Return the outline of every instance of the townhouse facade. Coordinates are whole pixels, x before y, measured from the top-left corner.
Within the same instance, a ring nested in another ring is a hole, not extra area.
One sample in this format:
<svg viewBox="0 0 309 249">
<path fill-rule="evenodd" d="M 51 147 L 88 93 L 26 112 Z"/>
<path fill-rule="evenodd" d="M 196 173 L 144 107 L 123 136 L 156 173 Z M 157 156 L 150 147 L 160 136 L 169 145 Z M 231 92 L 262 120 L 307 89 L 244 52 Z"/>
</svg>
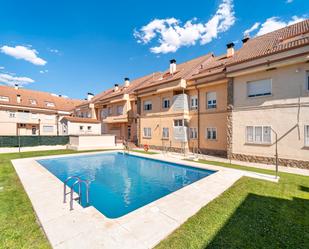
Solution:
<svg viewBox="0 0 309 249">
<path fill-rule="evenodd" d="M 26 89 L 21 89 L 17 85 L 14 87 L 4 86 L 0 86 L 0 135 L 63 135 L 63 132 L 60 121 L 64 116 L 71 115 L 76 105 L 81 104 L 82 100 L 76 100 L 70 99 L 44 92 L 35 91 Z"/>
<path fill-rule="evenodd" d="M 230 107 L 232 111 L 227 123 L 229 136 L 228 140 L 229 158 L 262 163 L 275 163 L 276 149 L 279 157 L 279 164 L 288 166 L 309 167 L 309 84 L 308 80 L 309 70 L 309 21 L 307 20 L 250 40 L 245 39 L 243 47 L 235 52 L 233 59 L 228 62 L 226 69 L 226 75 L 230 80 L 230 92 L 231 98 Z"/>
</svg>

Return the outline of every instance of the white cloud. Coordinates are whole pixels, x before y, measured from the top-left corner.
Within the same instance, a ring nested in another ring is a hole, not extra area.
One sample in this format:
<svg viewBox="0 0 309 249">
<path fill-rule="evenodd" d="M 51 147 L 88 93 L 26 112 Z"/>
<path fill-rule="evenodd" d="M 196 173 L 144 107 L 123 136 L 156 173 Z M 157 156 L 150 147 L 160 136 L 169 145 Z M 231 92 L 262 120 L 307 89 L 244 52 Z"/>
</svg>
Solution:
<svg viewBox="0 0 309 249">
<path fill-rule="evenodd" d="M 259 36 L 273 31 L 278 29 L 283 28 L 289 25 L 305 20 L 305 18 L 296 16 L 294 16 L 288 21 L 284 21 L 277 17 L 273 17 L 269 18 L 262 24 L 261 23 L 261 27 L 257 33 L 256 36 Z"/>
<path fill-rule="evenodd" d="M 10 85 L 12 86 L 16 84 L 21 85 L 25 85 L 31 83 L 35 82 L 34 81 L 33 79 L 26 77 L 19 77 L 13 76 L 9 74 L 0 74 L 0 82 L 5 84 Z"/>
<path fill-rule="evenodd" d="M 4 66 L 0 66 L 0 70 L 2 70 L 6 68 Z"/>
<path fill-rule="evenodd" d="M 288 3 L 292 3 L 294 1 L 292 0 L 286 0 L 287 5 Z"/>
<path fill-rule="evenodd" d="M 156 19 L 144 26 L 138 31 L 134 30 L 134 36 L 137 40 L 138 43 L 147 44 L 157 38 L 159 46 L 150 47 L 150 51 L 157 54 L 162 53 L 176 52 L 181 46 L 190 46 L 194 45 L 198 42 L 202 44 L 210 43 L 213 39 L 217 38 L 219 33 L 227 31 L 235 22 L 235 18 L 233 8 L 233 0 L 222 0 L 222 2 L 219 6 L 218 9 L 213 17 L 205 23 L 197 23 L 197 19 L 195 18 L 186 22 L 182 26 L 180 21 L 175 18 L 160 19 Z"/>
<path fill-rule="evenodd" d="M 48 73 L 48 70 L 40 70 L 39 72 L 42 74 Z"/>
<path fill-rule="evenodd" d="M 257 22 L 248 29 L 243 32 L 243 36 L 245 37 L 251 35 L 249 34 L 259 28 L 260 24 L 261 23 Z"/>
<path fill-rule="evenodd" d="M 1 52 L 5 54 L 13 57 L 17 59 L 22 59 L 27 61 L 35 65 L 40 65 L 42 66 L 46 64 L 48 62 L 43 59 L 38 57 L 38 52 L 34 49 L 28 48 L 30 47 L 20 46 L 11 47 L 9 46 L 2 46 L 0 49 Z"/>
<path fill-rule="evenodd" d="M 60 51 L 57 49 L 50 49 L 48 50 L 52 53 L 56 53 L 57 55 Z"/>
</svg>

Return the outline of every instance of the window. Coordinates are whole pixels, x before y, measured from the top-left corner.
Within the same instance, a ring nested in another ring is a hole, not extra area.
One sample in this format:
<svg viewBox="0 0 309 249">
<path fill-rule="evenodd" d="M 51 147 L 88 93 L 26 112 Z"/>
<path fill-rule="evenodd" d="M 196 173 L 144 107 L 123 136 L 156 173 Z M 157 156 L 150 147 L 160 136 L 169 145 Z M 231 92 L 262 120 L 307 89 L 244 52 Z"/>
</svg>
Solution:
<svg viewBox="0 0 309 249">
<path fill-rule="evenodd" d="M 15 118 L 16 117 L 16 113 L 14 112 L 9 112 L 9 118 Z"/>
<path fill-rule="evenodd" d="M 269 126 L 247 126 L 246 129 L 246 142 L 249 143 L 259 143 L 270 144 L 271 142 L 271 127 Z"/>
<path fill-rule="evenodd" d="M 162 107 L 165 109 L 169 108 L 170 106 L 170 100 L 168 98 L 164 98 L 162 103 Z"/>
<path fill-rule="evenodd" d="M 198 107 L 198 100 L 197 96 L 191 96 L 190 99 L 190 108 L 193 109 L 197 109 Z"/>
<path fill-rule="evenodd" d="M 305 146 L 309 146 L 309 125 L 305 125 L 305 134 L 304 132 L 305 136 Z"/>
<path fill-rule="evenodd" d="M 174 127 L 182 127 L 183 125 L 183 120 L 181 119 L 177 120 L 174 120 Z"/>
<path fill-rule="evenodd" d="M 83 126 L 79 126 L 80 131 L 83 131 L 84 127 Z"/>
<path fill-rule="evenodd" d="M 217 107 L 216 92 L 208 92 L 207 94 L 206 92 L 207 108 L 208 109 L 213 109 Z"/>
<path fill-rule="evenodd" d="M 55 104 L 52 102 L 45 102 L 45 105 L 48 107 L 55 107 Z"/>
<path fill-rule="evenodd" d="M 5 96 L 0 96 L 0 101 L 9 102 L 9 97 Z"/>
<path fill-rule="evenodd" d="M 117 113 L 118 115 L 122 115 L 123 113 L 123 106 L 117 106 Z"/>
<path fill-rule="evenodd" d="M 217 129 L 215 128 L 207 128 L 206 131 L 207 139 L 210 140 L 216 140 L 217 138 Z"/>
<path fill-rule="evenodd" d="M 144 134 L 144 138 L 151 138 L 151 128 L 144 128 L 143 130 Z"/>
<path fill-rule="evenodd" d="M 162 138 L 164 139 L 168 139 L 169 137 L 169 128 L 163 128 L 162 133 Z"/>
<path fill-rule="evenodd" d="M 37 101 L 34 99 L 29 99 L 29 103 L 32 105 L 37 105 Z"/>
<path fill-rule="evenodd" d="M 43 128 L 43 132 L 53 132 L 54 128 L 53 126 L 48 126 L 44 125 Z"/>
<path fill-rule="evenodd" d="M 92 127 L 93 126 L 88 126 L 87 129 L 89 131 L 91 131 Z"/>
<path fill-rule="evenodd" d="M 152 110 L 152 102 L 150 101 L 144 101 L 144 110 L 147 111 Z"/>
<path fill-rule="evenodd" d="M 108 107 L 108 115 L 112 115 L 112 108 L 110 107 Z"/>
<path fill-rule="evenodd" d="M 190 139 L 197 139 L 198 137 L 198 133 L 197 128 L 190 128 L 190 134 L 189 132 Z"/>
<path fill-rule="evenodd" d="M 268 96 L 272 94 L 271 87 L 272 89 L 272 83 L 271 79 L 266 79 L 262 80 L 258 80 L 256 81 L 247 82 L 247 91 L 248 97 L 249 97 Z"/>
</svg>

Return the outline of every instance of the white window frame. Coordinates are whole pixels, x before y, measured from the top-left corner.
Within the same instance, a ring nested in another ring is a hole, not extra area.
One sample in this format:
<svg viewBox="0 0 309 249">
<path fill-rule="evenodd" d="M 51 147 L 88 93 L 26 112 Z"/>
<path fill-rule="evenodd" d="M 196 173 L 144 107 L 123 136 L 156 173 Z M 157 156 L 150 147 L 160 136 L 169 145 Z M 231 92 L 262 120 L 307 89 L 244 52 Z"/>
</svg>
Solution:
<svg viewBox="0 0 309 249">
<path fill-rule="evenodd" d="M 195 110 L 198 109 L 198 96 L 196 95 L 192 95 L 194 96 L 190 96 L 190 108 L 191 110 Z"/>
<path fill-rule="evenodd" d="M 143 130 L 143 137 L 146 138 L 151 138 L 151 128 L 147 127 L 144 127 Z"/>
<path fill-rule="evenodd" d="M 216 109 L 217 107 L 217 92 L 213 91 L 209 92 L 207 92 L 206 95 L 206 109 Z M 209 95 L 210 95 L 213 94 L 215 95 L 215 98 L 214 99 L 210 99 Z"/>
<path fill-rule="evenodd" d="M 304 141 L 305 147 L 309 147 L 309 125 L 305 125 L 304 128 Z"/>
<path fill-rule="evenodd" d="M 246 87 L 247 93 L 247 97 L 249 98 L 264 97 L 271 96 L 272 94 L 272 78 L 266 78 L 262 79 L 250 81 L 247 81 Z M 257 94 L 250 94 L 249 96 L 249 84 L 258 83 L 258 82 L 267 81 L 265 80 L 269 80 L 270 84 L 270 92 L 268 92 Z"/>
<path fill-rule="evenodd" d="M 206 139 L 209 140 L 213 141 L 217 140 L 218 135 L 217 132 L 217 128 L 215 127 L 207 127 L 206 130 Z M 211 133 L 211 135 L 212 136 L 208 137 L 208 131 L 212 132 Z"/>
<path fill-rule="evenodd" d="M 162 107 L 163 109 L 167 109 L 170 108 L 170 99 L 168 98 L 163 98 L 162 103 Z"/>
<path fill-rule="evenodd" d="M 267 145 L 272 143 L 272 129 L 270 125 L 247 125 L 245 129 L 245 140 L 247 144 L 263 144 Z M 248 129 L 251 128 L 252 128 L 252 139 L 249 140 L 248 137 Z M 267 128 L 268 130 L 269 137 L 269 141 L 266 140 L 265 132 Z M 262 132 L 259 134 L 257 134 L 257 130 L 259 130 Z"/>
<path fill-rule="evenodd" d="M 37 105 L 37 101 L 34 99 L 29 99 L 29 103 L 32 105 Z"/>
<path fill-rule="evenodd" d="M 192 139 L 198 139 L 198 131 L 196 127 L 190 127 L 189 132 L 189 138 Z"/>
<path fill-rule="evenodd" d="M 0 101 L 5 102 L 9 102 L 9 97 L 7 96 L 0 96 Z"/>
<path fill-rule="evenodd" d="M 46 107 L 55 107 L 55 103 L 47 101 L 45 103 Z"/>
<path fill-rule="evenodd" d="M 162 130 L 162 139 L 169 139 L 169 128 L 167 127 L 163 127 Z"/>
<path fill-rule="evenodd" d="M 152 109 L 152 101 L 151 100 L 147 100 L 143 102 L 143 107 L 144 111 L 151 111 Z"/>
<path fill-rule="evenodd" d="M 16 112 L 10 111 L 9 112 L 9 118 L 16 118 Z"/>
</svg>

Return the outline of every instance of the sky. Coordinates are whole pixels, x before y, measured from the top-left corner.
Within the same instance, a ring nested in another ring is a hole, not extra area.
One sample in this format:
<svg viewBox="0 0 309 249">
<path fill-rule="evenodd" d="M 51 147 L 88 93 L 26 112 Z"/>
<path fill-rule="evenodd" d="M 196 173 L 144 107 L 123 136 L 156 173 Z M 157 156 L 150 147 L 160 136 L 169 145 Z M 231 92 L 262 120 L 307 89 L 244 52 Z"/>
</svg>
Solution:
<svg viewBox="0 0 309 249">
<path fill-rule="evenodd" d="M 111 87 L 116 83 L 123 84 L 124 76 L 133 79 L 158 71 L 163 71 L 168 68 L 170 59 L 177 59 L 177 64 L 211 52 L 217 55 L 225 53 L 227 43 L 234 42 L 238 49 L 241 45 L 241 39 L 245 36 L 254 37 L 302 20 L 309 17 L 309 0 L 261 0 L 257 1 L 239 0 L 168 1 L 160 0 L 153 1 L 133 0 L 129 1 L 59 0 L 18 0 L 0 0 L 0 84 L 7 85 L 13 85 L 17 82 L 21 87 L 59 94 L 73 98 L 85 98 L 88 91 L 96 94 Z"/>
</svg>

